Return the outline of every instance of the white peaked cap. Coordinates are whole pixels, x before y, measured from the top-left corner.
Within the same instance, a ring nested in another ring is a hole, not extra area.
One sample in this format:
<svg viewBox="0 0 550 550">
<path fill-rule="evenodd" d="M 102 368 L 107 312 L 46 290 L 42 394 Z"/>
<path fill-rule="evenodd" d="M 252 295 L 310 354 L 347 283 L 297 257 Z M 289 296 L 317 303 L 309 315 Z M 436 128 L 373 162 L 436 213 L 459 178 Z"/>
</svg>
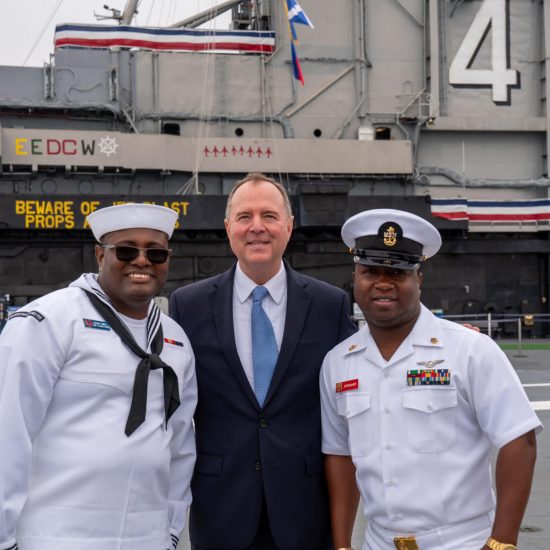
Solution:
<svg viewBox="0 0 550 550">
<path fill-rule="evenodd" d="M 410 269 L 436 254 L 442 244 L 441 237 L 438 231 L 431 223 L 416 215 L 408 212 L 391 209 L 374 209 L 359 213 L 347 220 L 342 228 L 342 239 L 354 254 L 356 262 L 368 265 L 383 265 L 392 266 L 402 269 Z"/>
<path fill-rule="evenodd" d="M 178 215 L 174 210 L 162 206 L 149 204 L 137 203 L 127 203 L 125 204 L 112 206 L 99 209 L 88 215 L 87 220 L 93 233 L 95 238 L 99 242 L 103 236 L 110 232 L 129 229 L 143 228 L 157 230 L 166 234 L 170 238 L 174 230 Z"/>
</svg>

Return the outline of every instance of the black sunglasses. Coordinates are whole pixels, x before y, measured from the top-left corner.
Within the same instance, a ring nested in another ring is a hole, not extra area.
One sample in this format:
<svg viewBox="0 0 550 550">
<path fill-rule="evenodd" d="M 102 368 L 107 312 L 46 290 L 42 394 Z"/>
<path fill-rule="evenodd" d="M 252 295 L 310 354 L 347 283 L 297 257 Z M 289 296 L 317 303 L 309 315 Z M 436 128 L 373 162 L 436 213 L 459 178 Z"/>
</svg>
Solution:
<svg viewBox="0 0 550 550">
<path fill-rule="evenodd" d="M 114 249 L 116 258 L 118 261 L 125 262 L 129 262 L 134 260 L 138 257 L 140 252 L 142 251 L 149 262 L 153 264 L 162 264 L 166 262 L 172 251 L 172 249 L 157 248 L 143 248 L 126 245 L 102 244 L 101 242 L 100 246 L 107 249 Z"/>
</svg>

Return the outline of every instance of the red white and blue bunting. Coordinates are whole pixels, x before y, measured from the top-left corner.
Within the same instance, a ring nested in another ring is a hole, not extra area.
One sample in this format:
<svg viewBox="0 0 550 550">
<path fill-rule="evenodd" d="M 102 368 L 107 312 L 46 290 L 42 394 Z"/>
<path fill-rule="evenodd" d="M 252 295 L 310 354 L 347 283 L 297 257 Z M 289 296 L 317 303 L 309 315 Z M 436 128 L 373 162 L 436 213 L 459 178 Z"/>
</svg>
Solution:
<svg viewBox="0 0 550 550">
<path fill-rule="evenodd" d="M 181 29 L 150 28 L 127 26 L 114 26 L 64 24 L 56 26 L 55 39 L 55 48 L 73 47 L 86 48 L 131 48 L 160 51 L 197 52 L 226 53 L 269 54 L 273 52 L 275 47 L 275 32 L 270 31 Z"/>
<path fill-rule="evenodd" d="M 515 231 L 519 230 L 530 231 L 550 231 L 550 199 L 510 200 L 493 201 L 489 200 L 474 200 L 462 198 L 441 199 L 431 198 L 431 212 L 433 216 L 453 221 L 468 221 L 469 231 Z"/>
</svg>

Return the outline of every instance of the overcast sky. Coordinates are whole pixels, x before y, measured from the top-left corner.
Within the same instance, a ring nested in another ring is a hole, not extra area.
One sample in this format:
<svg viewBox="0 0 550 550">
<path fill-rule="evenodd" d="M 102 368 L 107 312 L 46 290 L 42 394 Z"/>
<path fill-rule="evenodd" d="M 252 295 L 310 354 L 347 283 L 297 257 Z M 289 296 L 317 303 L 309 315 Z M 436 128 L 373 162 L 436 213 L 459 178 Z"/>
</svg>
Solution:
<svg viewBox="0 0 550 550">
<path fill-rule="evenodd" d="M 54 30 L 57 23 L 91 23 L 116 24 L 113 20 L 99 21 L 93 14 L 110 14 L 102 7 L 106 4 L 112 8 L 123 10 L 127 0 L 0 0 L 0 65 L 33 66 L 40 66 L 49 61 L 49 56 L 53 51 Z M 141 0 L 137 17 L 132 23 L 145 26 L 167 26 L 200 11 L 207 9 L 222 2 L 222 0 Z M 216 28 L 228 28 L 228 15 L 216 23 Z"/>
</svg>

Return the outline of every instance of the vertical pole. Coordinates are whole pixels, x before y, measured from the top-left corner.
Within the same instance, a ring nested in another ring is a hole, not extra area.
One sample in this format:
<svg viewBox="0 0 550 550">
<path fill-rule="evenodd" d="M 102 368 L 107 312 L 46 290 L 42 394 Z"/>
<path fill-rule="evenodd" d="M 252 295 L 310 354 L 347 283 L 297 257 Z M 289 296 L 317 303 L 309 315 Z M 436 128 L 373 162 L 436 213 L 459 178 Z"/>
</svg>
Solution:
<svg viewBox="0 0 550 550">
<path fill-rule="evenodd" d="M 487 325 L 488 335 L 491 339 L 492 335 L 492 313 L 490 312 L 488 312 L 487 319 Z"/>
<path fill-rule="evenodd" d="M 549 137 L 550 115 L 550 57 L 550 0 L 544 0 L 543 9 L 543 24 L 544 52 L 542 58 L 544 60 L 544 64 L 541 68 L 541 82 L 544 82 L 543 97 L 543 104 L 545 105 L 546 125 L 546 157 L 545 176 L 549 173 L 548 163 L 550 162 L 550 141 Z"/>
<path fill-rule="evenodd" d="M 429 90 L 431 97 L 430 116 L 437 117 L 440 115 L 440 46 L 441 44 L 439 23 L 440 19 L 439 8 L 439 0 L 429 0 L 429 31 L 424 31 L 429 33 L 430 63 L 429 70 Z M 428 62 L 425 58 L 424 63 Z"/>
<path fill-rule="evenodd" d="M 543 5 L 543 25 L 544 49 L 542 57 L 544 63 L 541 67 L 541 83 L 544 83 L 542 102 L 545 107 L 546 125 L 546 130 L 545 134 L 546 140 L 546 152 L 543 172 L 543 176 L 547 177 L 550 172 L 549 166 L 550 160 L 550 72 L 550 61 L 549 57 L 550 53 L 550 0 L 544 0 Z M 550 295 L 546 294 L 547 311 L 550 311 Z M 547 253 L 547 267 L 550 272 L 550 254 Z M 550 285 L 546 284 L 546 293 L 550 292 Z M 550 197 L 550 189 L 547 189 L 547 197 Z"/>
<path fill-rule="evenodd" d="M 522 344 L 522 320 L 521 316 L 519 316 L 517 322 L 518 320 L 518 353 L 514 355 L 516 356 L 514 357 L 526 357 L 523 353 Z"/>
</svg>

